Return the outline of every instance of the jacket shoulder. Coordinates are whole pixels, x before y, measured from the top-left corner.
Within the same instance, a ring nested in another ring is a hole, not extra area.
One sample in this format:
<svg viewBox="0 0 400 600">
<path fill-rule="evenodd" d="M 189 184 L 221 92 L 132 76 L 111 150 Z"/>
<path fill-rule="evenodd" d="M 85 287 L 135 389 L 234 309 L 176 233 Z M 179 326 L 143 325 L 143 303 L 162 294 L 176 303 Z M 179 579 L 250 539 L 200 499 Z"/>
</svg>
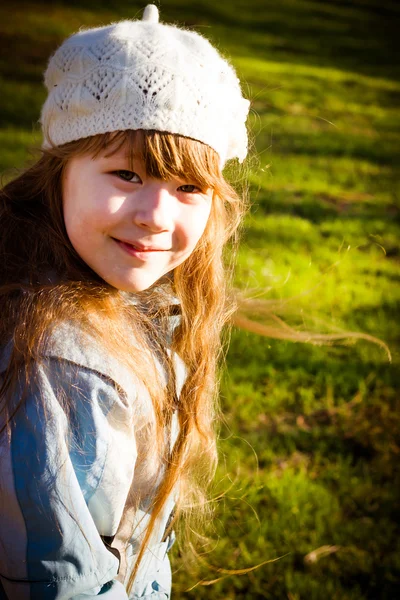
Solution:
<svg viewBox="0 0 400 600">
<path fill-rule="evenodd" d="M 105 351 L 101 344 L 88 332 L 84 330 L 76 323 L 66 321 L 60 323 L 52 330 L 47 339 L 41 355 L 43 359 L 52 359 L 60 362 L 65 361 L 97 373 L 107 379 L 111 380 L 128 395 L 131 395 L 132 391 L 136 386 L 131 372 L 122 363 Z M 7 369 L 13 348 L 13 343 L 11 339 L 3 348 L 0 353 L 0 374 Z"/>
</svg>

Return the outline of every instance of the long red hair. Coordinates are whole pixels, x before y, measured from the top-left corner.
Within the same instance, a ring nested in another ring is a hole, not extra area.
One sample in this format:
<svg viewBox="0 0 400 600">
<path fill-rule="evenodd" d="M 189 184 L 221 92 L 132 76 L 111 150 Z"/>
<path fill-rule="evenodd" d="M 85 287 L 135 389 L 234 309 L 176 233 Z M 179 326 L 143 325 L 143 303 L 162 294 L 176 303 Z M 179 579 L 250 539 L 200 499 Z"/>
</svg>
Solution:
<svg viewBox="0 0 400 600">
<path fill-rule="evenodd" d="M 0 199 L 0 344 L 13 340 L 13 352 L 1 391 L 4 412 L 8 425 L 12 420 L 7 400 L 23 368 L 29 385 L 32 361 L 39 361 L 49 333 L 62 321 L 72 320 L 95 335 L 106 351 L 118 357 L 149 390 L 155 411 L 155 436 L 158 456 L 165 458 L 165 472 L 162 482 L 154 492 L 149 525 L 141 547 L 136 567 L 127 586 L 130 591 L 141 558 L 166 500 L 174 490 L 178 490 L 176 516 L 204 513 L 207 507 L 206 492 L 216 467 L 217 365 L 221 350 L 221 331 L 234 309 L 228 299 L 227 286 L 231 271 L 224 255 L 224 247 L 229 240 L 234 241 L 245 207 L 244 201 L 225 180 L 221 172 L 219 158 L 215 151 L 202 143 L 175 135 L 152 131 L 141 132 L 127 131 L 100 135 L 44 150 L 36 163 L 2 189 Z M 115 152 L 124 143 L 132 154 L 140 152 L 148 176 L 165 179 L 179 177 L 213 189 L 212 209 L 205 231 L 191 256 L 173 272 L 173 276 L 151 289 L 138 294 L 139 305 L 128 311 L 121 293 L 107 284 L 83 262 L 74 250 L 68 238 L 63 219 L 62 202 L 63 172 L 71 157 L 84 154 L 96 155 Z M 180 301 L 181 320 L 173 335 L 171 350 L 181 355 L 188 373 L 179 400 L 179 435 L 171 453 L 165 446 L 164 428 L 169 425 L 175 405 L 173 370 L 164 346 L 170 317 L 167 299 L 172 295 Z M 154 362 L 142 358 L 153 354 L 156 348 L 164 358 L 170 381 L 166 388 L 158 376 Z M 131 327 L 136 344 L 142 345 L 141 360 L 127 341 L 125 327 Z M 48 272 L 56 275 L 51 284 L 47 278 Z M 140 311 L 141 302 L 153 310 Z"/>
</svg>

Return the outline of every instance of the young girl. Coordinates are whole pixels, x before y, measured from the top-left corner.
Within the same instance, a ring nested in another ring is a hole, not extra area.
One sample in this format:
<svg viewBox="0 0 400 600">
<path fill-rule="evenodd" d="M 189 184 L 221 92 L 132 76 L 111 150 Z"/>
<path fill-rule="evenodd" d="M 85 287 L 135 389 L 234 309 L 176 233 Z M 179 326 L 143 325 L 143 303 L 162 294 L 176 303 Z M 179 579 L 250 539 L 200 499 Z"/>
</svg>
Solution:
<svg viewBox="0 0 400 600">
<path fill-rule="evenodd" d="M 249 102 L 243 98 L 234 70 L 205 39 L 195 33 L 159 23 L 156 6 L 146 7 L 142 21 L 127 21 L 79 32 L 65 41 L 50 60 L 45 77 L 48 94 L 41 116 L 44 139 L 41 159 L 2 190 L 0 198 L 0 382 L 1 386 L 0 439 L 0 598 L 41 600 L 103 597 L 108 600 L 135 598 L 165 599 L 170 597 L 171 575 L 168 556 L 177 517 L 206 507 L 205 489 L 213 474 L 216 458 L 214 425 L 215 371 L 220 348 L 220 332 L 230 313 L 222 255 L 225 243 L 236 233 L 244 205 L 222 176 L 221 169 L 230 158 L 244 159 L 248 148 L 245 123 Z"/>
</svg>

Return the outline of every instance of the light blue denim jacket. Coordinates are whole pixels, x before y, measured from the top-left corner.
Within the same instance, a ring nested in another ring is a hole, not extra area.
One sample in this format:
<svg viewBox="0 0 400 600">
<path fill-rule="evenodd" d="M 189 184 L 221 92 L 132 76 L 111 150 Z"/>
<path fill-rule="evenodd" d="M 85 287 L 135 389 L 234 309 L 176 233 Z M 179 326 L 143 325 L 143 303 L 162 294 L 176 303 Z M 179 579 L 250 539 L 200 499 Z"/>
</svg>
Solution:
<svg viewBox="0 0 400 600">
<path fill-rule="evenodd" d="M 6 444 L 3 436 L 0 441 L 0 600 L 88 600 L 99 595 L 106 600 L 126 600 L 128 596 L 124 586 L 132 570 L 140 539 L 149 517 L 145 500 L 135 505 L 135 495 L 143 491 L 154 479 L 154 473 L 146 479 L 143 468 L 135 470 L 137 456 L 146 440 L 141 438 L 141 426 L 154 416 L 151 402 L 146 391 L 119 362 L 106 356 L 95 340 L 69 324 L 61 324 L 53 333 L 42 361 L 35 366 L 36 377 L 22 408 L 17 413 L 12 430 L 11 444 Z M 170 597 L 171 573 L 167 552 L 172 538 L 164 539 L 164 532 L 175 501 L 172 495 L 166 505 L 139 570 L 130 599 L 166 600 Z M 179 395 L 184 379 L 183 362 L 174 357 Z M 11 347 L 6 347 L 0 355 L 0 382 L 8 363 Z M 171 443 L 176 439 L 178 418 L 174 415 Z M 68 421 L 65 410 L 66 405 L 72 407 Z M 60 403 L 60 393 L 68 400 Z M 111 540 L 114 550 L 105 545 Z M 161 477 L 159 468 L 155 477 Z M 132 523 L 135 527 L 131 537 Z"/>
</svg>

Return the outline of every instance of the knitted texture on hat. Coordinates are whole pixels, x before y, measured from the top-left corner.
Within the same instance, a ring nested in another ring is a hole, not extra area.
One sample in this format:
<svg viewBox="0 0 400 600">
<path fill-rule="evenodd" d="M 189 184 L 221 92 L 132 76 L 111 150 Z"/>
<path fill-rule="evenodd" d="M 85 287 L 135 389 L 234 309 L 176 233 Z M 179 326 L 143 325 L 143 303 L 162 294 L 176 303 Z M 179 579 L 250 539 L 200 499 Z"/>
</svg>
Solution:
<svg viewBox="0 0 400 600">
<path fill-rule="evenodd" d="M 80 31 L 66 40 L 50 59 L 45 76 L 45 83 L 49 93 L 42 110 L 41 119 L 44 137 L 44 146 L 57 145 L 101 133 L 132 129 L 150 129 L 177 134 L 201 141 L 216 150 L 223 162 L 236 156 L 241 162 L 247 154 L 247 133 L 245 124 L 250 102 L 242 97 L 239 81 L 233 68 L 204 37 L 194 32 L 158 23 L 158 12 L 155 6 L 146 7 L 143 21 L 123 21 L 103 27 Z"/>
</svg>

